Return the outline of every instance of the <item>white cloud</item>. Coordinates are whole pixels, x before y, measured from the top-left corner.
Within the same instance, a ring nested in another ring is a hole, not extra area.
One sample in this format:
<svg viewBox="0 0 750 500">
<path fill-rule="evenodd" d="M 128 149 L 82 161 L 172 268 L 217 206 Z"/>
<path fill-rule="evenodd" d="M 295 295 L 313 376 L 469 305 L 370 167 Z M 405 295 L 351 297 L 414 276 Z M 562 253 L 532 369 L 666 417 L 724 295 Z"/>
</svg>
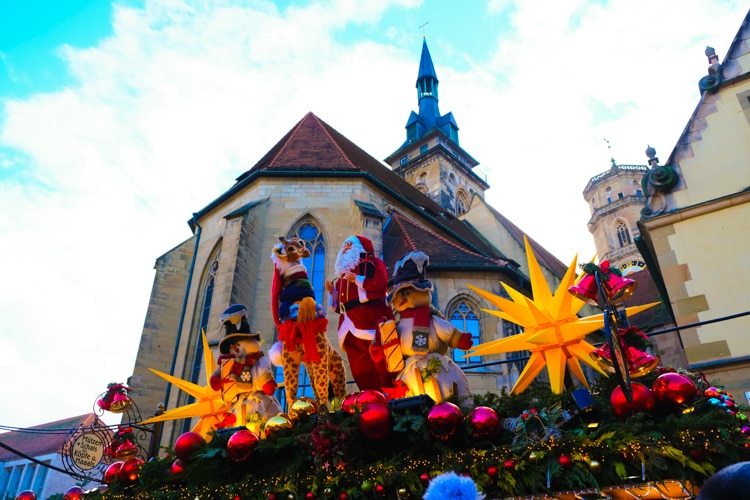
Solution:
<svg viewBox="0 0 750 500">
<path fill-rule="evenodd" d="M 414 89 L 419 41 L 396 23 L 382 21 L 387 13 L 435 8 L 431 2 L 321 2 L 282 11 L 270 1 L 244 5 L 164 1 L 148 2 L 143 9 L 115 8 L 114 35 L 91 48 L 64 47 L 61 51 L 77 85 L 22 100 L 6 100 L 0 144 L 17 150 L 0 157 L 1 173 L 20 171 L 18 178 L 0 181 L 0 258 L 6 267 L 0 290 L 0 311 L 4 319 L 0 345 L 11 360 L 0 365 L 0 378 L 13 382 L 0 401 L 0 424 L 30 425 L 87 411 L 108 382 L 123 381 L 131 372 L 152 283 L 154 258 L 190 236 L 185 220 L 232 185 L 234 178 L 250 167 L 310 110 L 377 158 L 385 158 L 404 141 L 407 115 L 417 106 Z M 479 54 L 463 53 L 461 71 L 440 60 L 441 44 L 453 54 L 463 49 L 434 26 L 430 46 L 440 81 L 441 112 L 453 111 L 461 130 L 461 144 L 490 176 L 489 201 L 567 264 L 578 251 L 588 260 L 594 247 L 585 225 L 590 214 L 580 194 L 589 178 L 609 168 L 609 153 L 603 139 L 609 139 L 619 163 L 645 163 L 644 149 L 651 142 L 665 161 L 698 99 L 697 82 L 708 66 L 702 50 L 711 43 L 723 58 L 745 9 L 732 2 L 518 2 L 492 1 L 487 8 L 494 23 L 511 16 L 513 30 L 498 29 L 494 54 L 486 61 Z M 368 27 L 389 44 L 365 37 L 352 41 L 353 28 Z"/>
</svg>

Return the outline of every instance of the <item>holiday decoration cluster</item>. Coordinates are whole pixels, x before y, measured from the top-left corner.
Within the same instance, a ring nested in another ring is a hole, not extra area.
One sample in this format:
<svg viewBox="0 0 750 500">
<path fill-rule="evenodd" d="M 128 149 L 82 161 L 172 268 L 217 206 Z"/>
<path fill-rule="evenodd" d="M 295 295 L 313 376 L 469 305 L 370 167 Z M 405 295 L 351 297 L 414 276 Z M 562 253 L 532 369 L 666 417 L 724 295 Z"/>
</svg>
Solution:
<svg viewBox="0 0 750 500">
<path fill-rule="evenodd" d="M 165 457 L 146 462 L 138 456 L 112 462 L 105 474 L 106 491 L 95 493 L 109 499 L 182 498 L 277 499 L 422 498 L 436 477 L 435 489 L 451 482 L 445 473 L 453 472 L 469 480 L 485 498 L 553 498 L 566 492 L 588 498 L 607 498 L 620 490 L 646 497 L 641 487 L 663 492 L 663 498 L 689 498 L 714 471 L 742 459 L 750 446 L 746 409 L 736 404 L 732 396 L 697 373 L 659 365 L 659 359 L 645 352 L 646 336 L 632 325 L 613 333 L 617 343 L 597 347 L 585 338 L 610 326 L 605 313 L 582 318 L 577 315 L 586 302 L 596 300 L 599 291 L 610 306 L 629 296 L 636 284 L 609 270 L 608 263 L 588 264 L 577 277 L 575 259 L 555 293 L 550 290 L 527 242 L 533 299 L 505 286 L 510 300 L 479 289 L 473 289 L 499 309 L 485 311 L 524 327 L 520 334 L 473 347 L 471 335 L 460 331 L 432 307 L 432 283 L 425 277 L 430 257 L 419 251 L 409 252 L 394 266 L 390 293 L 385 265 L 375 254 L 371 242 L 361 235 L 346 238 L 335 262 L 336 279 L 325 283 L 330 299 L 326 305 L 317 303 L 302 259 L 310 255 L 303 240 L 281 238 L 273 253 L 274 283 L 270 301 L 279 339 L 266 355 L 261 349 L 259 333 L 250 331 L 250 312 L 241 304 L 230 305 L 220 318 L 225 335 L 219 344 L 220 357 L 215 361 L 203 335 L 207 384 L 204 388 L 153 370 L 194 397 L 195 401 L 139 423 L 144 425 L 167 420 L 197 418 L 197 424 L 173 443 Z M 466 350 L 471 356 L 529 350 L 531 356 L 511 392 L 473 394 L 467 378 L 449 354 L 451 349 Z M 288 414 L 281 411 L 271 364 L 284 367 Z M 296 396 L 297 379 L 301 364 L 308 369 L 315 398 Z M 338 346 L 330 344 L 325 334 L 328 324 L 327 311 L 338 315 Z M 130 448 L 128 427 L 121 427 L 113 441 L 113 450 Z M 348 361 L 357 391 L 346 393 L 344 359 Z M 593 384 L 587 381 L 581 363 L 601 374 Z M 631 317 L 655 304 L 620 309 Z M 546 366 L 548 386 L 537 378 Z M 619 362 L 627 372 L 612 369 Z"/>
</svg>

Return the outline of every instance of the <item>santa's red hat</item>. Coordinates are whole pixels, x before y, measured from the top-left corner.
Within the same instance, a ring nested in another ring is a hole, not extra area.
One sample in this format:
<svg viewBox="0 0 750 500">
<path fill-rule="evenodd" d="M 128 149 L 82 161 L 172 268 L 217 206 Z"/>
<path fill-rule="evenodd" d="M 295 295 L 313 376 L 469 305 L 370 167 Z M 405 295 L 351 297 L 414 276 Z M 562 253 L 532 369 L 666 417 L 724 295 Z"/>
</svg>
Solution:
<svg viewBox="0 0 750 500">
<path fill-rule="evenodd" d="M 361 235 L 353 236 L 348 238 L 344 241 L 349 241 L 353 243 L 359 243 L 359 245 L 365 253 L 374 254 L 374 247 L 371 240 L 366 237 Z"/>
</svg>

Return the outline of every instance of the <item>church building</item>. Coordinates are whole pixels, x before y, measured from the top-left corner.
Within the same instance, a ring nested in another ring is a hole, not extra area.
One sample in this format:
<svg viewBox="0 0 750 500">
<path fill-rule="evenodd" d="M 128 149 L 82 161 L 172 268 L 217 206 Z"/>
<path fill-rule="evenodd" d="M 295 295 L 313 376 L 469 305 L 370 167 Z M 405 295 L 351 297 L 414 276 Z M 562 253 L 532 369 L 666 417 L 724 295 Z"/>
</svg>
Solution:
<svg viewBox="0 0 750 500">
<path fill-rule="evenodd" d="M 145 414 L 162 402 L 168 410 L 190 403 L 189 396 L 148 369 L 155 369 L 201 386 L 207 385 L 202 331 L 216 360 L 223 333 L 218 317 L 231 304 L 245 304 L 252 332 L 260 332 L 263 350 L 268 350 L 277 338 L 270 302 L 274 269 L 270 254 L 279 237 L 302 237 L 312 254 L 304 261 L 319 304 L 327 304 L 324 281 L 334 276 L 334 262 L 344 240 L 354 234 L 368 237 L 392 277 L 395 263 L 408 252 L 419 250 L 430 256 L 426 275 L 433 285 L 433 305 L 461 331 L 471 333 L 475 345 L 518 333 L 521 327 L 481 311 L 494 308 L 466 285 L 507 296 L 499 282 L 531 295 L 523 231 L 485 202 L 484 193 L 490 187 L 485 178 L 473 169 L 479 163 L 459 145 L 458 126 L 452 113 L 440 115 L 437 75 L 424 40 L 416 83 L 419 111 L 412 111 L 406 123 L 406 141 L 383 161 L 376 159 L 311 111 L 301 118 L 278 143 L 212 202 L 196 211 L 188 221 L 192 235 L 156 259 L 154 282 L 133 374 L 129 380 L 130 394 Z M 524 366 L 523 353 L 464 358 L 465 351 L 456 350 L 450 355 L 464 367 L 474 392 L 510 390 Z M 557 286 L 568 267 L 528 236 L 530 245 L 551 288 Z M 174 442 L 175 437 L 190 429 L 191 421 L 166 422 L 162 434 L 163 443 Z M 335 314 L 329 312 L 328 338 L 337 346 Z M 302 383 L 298 395 L 311 390 Z M 350 384 L 348 392 L 356 392 L 356 385 Z M 284 378 L 279 367 L 276 380 Z"/>
</svg>

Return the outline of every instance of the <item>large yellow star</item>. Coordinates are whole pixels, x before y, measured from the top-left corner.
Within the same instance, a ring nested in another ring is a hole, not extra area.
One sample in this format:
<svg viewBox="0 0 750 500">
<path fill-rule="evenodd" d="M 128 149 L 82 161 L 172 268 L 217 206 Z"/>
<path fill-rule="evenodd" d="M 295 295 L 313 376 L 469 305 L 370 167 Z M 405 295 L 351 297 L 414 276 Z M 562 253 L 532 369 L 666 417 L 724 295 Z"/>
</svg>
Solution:
<svg viewBox="0 0 750 500">
<path fill-rule="evenodd" d="M 590 356 L 595 347 L 585 340 L 585 336 L 604 327 L 603 314 L 580 318 L 576 315 L 586 303 L 567 291 L 575 282 L 576 256 L 554 294 L 550 290 L 526 237 L 524 237 L 532 289 L 533 300 L 501 282 L 512 301 L 469 285 L 471 289 L 501 310 L 482 310 L 524 327 L 523 333 L 477 345 L 466 357 L 529 350 L 531 355 L 518 380 L 512 389 L 510 394 L 517 394 L 524 391 L 545 366 L 547 367 L 551 389 L 556 395 L 563 392 L 566 365 L 572 375 L 588 388 L 587 383 L 580 361 L 604 375 L 608 375 Z M 633 315 L 656 305 L 654 303 L 626 308 L 627 315 Z"/>
<path fill-rule="evenodd" d="M 229 405 L 222 400 L 222 391 L 212 389 L 210 385 L 202 386 L 178 378 L 151 368 L 148 369 L 197 399 L 195 402 L 169 410 L 160 415 L 152 417 L 141 422 L 141 424 L 148 424 L 163 421 L 200 417 L 198 422 L 191 430 L 200 434 L 209 442 L 217 424 L 221 423 L 231 412 Z M 204 358 L 204 364 L 206 368 L 206 380 L 208 381 L 215 368 L 216 364 L 210 349 L 204 331 L 202 335 Z"/>
</svg>

